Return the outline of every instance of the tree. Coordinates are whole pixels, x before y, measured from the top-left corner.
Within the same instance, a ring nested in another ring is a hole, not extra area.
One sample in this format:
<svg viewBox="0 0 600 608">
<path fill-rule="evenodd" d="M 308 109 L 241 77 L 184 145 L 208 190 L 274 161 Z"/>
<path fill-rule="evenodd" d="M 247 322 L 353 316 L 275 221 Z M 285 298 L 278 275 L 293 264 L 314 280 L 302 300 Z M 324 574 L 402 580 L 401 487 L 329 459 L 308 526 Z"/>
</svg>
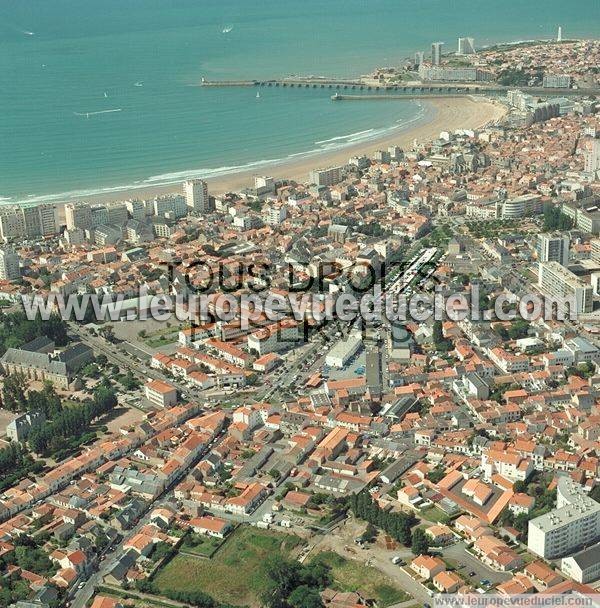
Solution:
<svg viewBox="0 0 600 608">
<path fill-rule="evenodd" d="M 119 381 L 124 388 L 129 391 L 133 391 L 138 389 L 141 384 L 140 382 L 129 369 L 125 376 L 120 379 Z"/>
<path fill-rule="evenodd" d="M 318 591 L 330 583 L 329 567 L 321 562 L 316 562 L 305 565 L 293 560 L 288 560 L 280 555 L 273 555 L 267 559 L 264 565 L 264 570 L 266 577 L 266 586 L 261 596 L 262 604 L 268 608 L 320 608 L 322 605 Z"/>
<path fill-rule="evenodd" d="M 110 325 L 106 325 L 99 330 L 99 333 L 109 342 L 114 343 L 116 340 L 113 327 Z"/>
<path fill-rule="evenodd" d="M 5 409 L 14 412 L 22 411 L 26 403 L 25 391 L 26 387 L 26 380 L 24 374 L 20 372 L 14 372 L 5 377 L 3 385 L 2 398 Z"/>
<path fill-rule="evenodd" d="M 425 532 L 422 528 L 418 528 L 413 532 L 412 539 L 411 550 L 413 554 L 418 555 L 423 555 L 428 553 L 429 549 L 429 540 Z"/>
<path fill-rule="evenodd" d="M 411 513 L 385 511 L 375 503 L 368 492 L 364 490 L 357 494 L 350 496 L 347 503 L 354 515 L 359 518 L 371 523 L 375 526 L 382 529 L 396 540 L 406 546 L 410 546 L 412 536 L 411 529 L 417 522 L 415 516 Z"/>
<path fill-rule="evenodd" d="M 308 585 L 301 585 L 293 590 L 288 599 L 289 605 L 293 608 L 322 608 L 323 604 L 318 590 L 307 586 Z"/>
<path fill-rule="evenodd" d="M 366 527 L 365 531 L 362 535 L 362 539 L 366 542 L 371 542 L 376 539 L 377 534 L 377 530 L 375 526 L 371 523 L 369 522 Z"/>
<path fill-rule="evenodd" d="M 427 475 L 427 479 L 433 483 L 437 484 L 444 478 L 445 474 L 445 468 L 438 465 L 431 471 Z"/>
<path fill-rule="evenodd" d="M 543 226 L 543 231 L 547 232 L 555 230 L 570 230 L 573 226 L 573 220 L 568 216 L 562 213 L 561 207 L 549 204 L 545 204 L 543 212 L 544 219 Z"/>
<path fill-rule="evenodd" d="M 436 349 L 441 351 L 446 352 L 450 350 L 452 346 L 450 340 L 444 338 L 443 331 L 442 322 L 438 320 L 434 322 L 433 329 L 433 341 Z"/>
<path fill-rule="evenodd" d="M 517 480 L 513 485 L 513 489 L 515 493 L 526 493 L 527 491 L 527 482 L 521 480 Z"/>
</svg>

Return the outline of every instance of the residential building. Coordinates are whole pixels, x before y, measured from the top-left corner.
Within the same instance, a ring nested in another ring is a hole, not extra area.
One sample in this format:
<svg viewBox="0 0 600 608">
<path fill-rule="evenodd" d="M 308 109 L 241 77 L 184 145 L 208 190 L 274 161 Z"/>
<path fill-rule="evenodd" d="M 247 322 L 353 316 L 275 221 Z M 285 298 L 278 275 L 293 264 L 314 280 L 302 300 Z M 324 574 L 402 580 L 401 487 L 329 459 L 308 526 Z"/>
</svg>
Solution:
<svg viewBox="0 0 600 608">
<path fill-rule="evenodd" d="M 198 179 L 188 180 L 184 182 L 184 193 L 187 206 L 190 211 L 195 213 L 204 214 L 210 212 L 211 208 L 210 199 L 208 191 L 208 186 L 206 182 Z"/>
<path fill-rule="evenodd" d="M 66 225 L 68 230 L 79 228 L 85 230 L 92 229 L 92 213 L 91 208 L 88 204 L 82 203 L 70 203 L 65 206 Z"/>
<path fill-rule="evenodd" d="M 429 66 L 421 64 L 418 71 L 420 79 L 424 81 L 438 81 L 461 82 L 487 82 L 493 80 L 493 73 L 489 71 L 474 67 L 455 67 L 435 65 Z"/>
<path fill-rule="evenodd" d="M 501 201 L 499 205 L 499 216 L 503 219 L 516 219 L 541 214 L 543 209 L 541 196 L 537 194 L 526 194 Z"/>
<path fill-rule="evenodd" d="M 588 313 L 593 310 L 593 290 L 592 285 L 586 283 L 566 268 L 555 261 L 550 262 L 540 263 L 538 275 L 538 285 L 541 291 L 546 295 L 556 298 L 568 298 L 573 301 L 576 314 Z"/>
<path fill-rule="evenodd" d="M 457 55 L 471 55 L 476 53 L 474 41 L 473 37 L 459 37 L 458 40 L 458 44 Z"/>
<path fill-rule="evenodd" d="M 337 167 L 321 168 L 312 170 L 309 175 L 309 182 L 320 187 L 327 187 L 335 185 L 341 181 L 342 177 L 342 168 L 338 166 Z"/>
<path fill-rule="evenodd" d="M 548 262 L 553 261 L 558 263 L 563 266 L 568 266 L 569 256 L 570 239 L 568 234 L 556 232 L 554 233 L 543 233 L 539 235 L 537 248 L 538 252 L 538 262 Z"/>
<path fill-rule="evenodd" d="M 439 66 L 441 62 L 442 54 L 442 48 L 444 44 L 443 42 L 435 42 L 431 44 L 431 62 L 433 66 Z"/>
<path fill-rule="evenodd" d="M 597 239 L 592 239 L 591 244 L 591 257 L 592 261 L 597 263 L 600 264 L 600 239 L 596 238 Z"/>
<path fill-rule="evenodd" d="M 596 542 L 600 539 L 600 504 L 588 496 L 582 486 L 566 476 L 560 476 L 557 485 L 557 505 L 555 509 L 534 519 L 529 521 L 528 538 L 528 546 L 529 550 L 545 559 L 553 559 L 567 555 L 581 548 Z"/>
<path fill-rule="evenodd" d="M 6 247 L 1 249 L 0 250 L 0 280 L 7 281 L 17 280 L 21 277 L 20 262 L 19 256 L 12 247 Z"/>
<path fill-rule="evenodd" d="M 600 544 L 596 544 L 570 556 L 562 559 L 560 567 L 562 572 L 578 583 L 591 583 L 600 579 Z"/>
<path fill-rule="evenodd" d="M 169 383 L 159 380 L 152 380 L 145 385 L 145 395 L 148 400 L 156 405 L 164 408 L 176 405 L 178 399 L 177 396 L 177 389 Z"/>
<path fill-rule="evenodd" d="M 593 174 L 600 170 L 600 139 L 596 138 L 592 138 L 589 148 L 584 151 L 585 172 Z"/>
</svg>

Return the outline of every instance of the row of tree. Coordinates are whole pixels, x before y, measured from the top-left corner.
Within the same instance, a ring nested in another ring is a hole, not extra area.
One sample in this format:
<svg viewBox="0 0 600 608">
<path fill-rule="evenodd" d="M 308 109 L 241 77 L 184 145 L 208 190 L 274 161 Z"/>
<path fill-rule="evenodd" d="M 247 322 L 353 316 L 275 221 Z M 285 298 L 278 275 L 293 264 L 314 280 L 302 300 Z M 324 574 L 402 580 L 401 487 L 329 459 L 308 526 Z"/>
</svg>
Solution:
<svg viewBox="0 0 600 608">
<path fill-rule="evenodd" d="M 67 327 L 65 321 L 61 319 L 59 315 L 53 313 L 48 320 L 42 320 L 39 316 L 33 320 L 29 320 L 23 311 L 4 313 L 0 312 L 0 355 L 4 353 L 8 348 L 17 348 L 34 339 L 41 336 L 45 336 L 53 340 L 57 346 L 65 346 L 68 342 Z"/>
<path fill-rule="evenodd" d="M 63 407 L 37 428 L 32 429 L 28 438 L 28 443 L 31 450 L 38 454 L 46 455 L 53 454 L 68 447 L 71 440 L 76 441 L 91 432 L 91 424 L 96 420 L 111 411 L 117 404 L 116 393 L 108 382 L 102 382 L 94 391 L 93 399 L 88 400 L 81 404 L 73 404 Z M 89 434 L 91 439 L 93 434 Z"/>
<path fill-rule="evenodd" d="M 412 538 L 412 527 L 416 525 L 417 521 L 416 517 L 411 513 L 385 511 L 374 502 L 368 492 L 363 490 L 359 493 L 350 497 L 349 502 L 350 509 L 356 517 L 366 521 L 383 530 L 393 538 L 405 546 L 411 546 Z"/>
<path fill-rule="evenodd" d="M 544 206 L 543 217 L 543 231 L 545 232 L 557 230 L 570 230 L 573 226 L 573 220 L 568 216 L 562 213 L 560 207 L 548 204 Z"/>
</svg>

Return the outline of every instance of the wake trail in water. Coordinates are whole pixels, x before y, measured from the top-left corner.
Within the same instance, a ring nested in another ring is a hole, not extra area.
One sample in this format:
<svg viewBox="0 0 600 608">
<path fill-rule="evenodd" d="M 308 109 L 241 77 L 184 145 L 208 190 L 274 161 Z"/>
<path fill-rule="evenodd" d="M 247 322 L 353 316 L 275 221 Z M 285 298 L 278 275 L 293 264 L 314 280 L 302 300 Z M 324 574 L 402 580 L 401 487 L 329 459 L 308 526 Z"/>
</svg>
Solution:
<svg viewBox="0 0 600 608">
<path fill-rule="evenodd" d="M 121 108 L 116 108 L 114 109 L 109 109 L 97 111 L 89 112 L 74 112 L 74 115 L 84 117 L 88 117 L 96 115 L 104 114 L 109 113 L 114 113 L 123 111 L 123 109 Z"/>
</svg>

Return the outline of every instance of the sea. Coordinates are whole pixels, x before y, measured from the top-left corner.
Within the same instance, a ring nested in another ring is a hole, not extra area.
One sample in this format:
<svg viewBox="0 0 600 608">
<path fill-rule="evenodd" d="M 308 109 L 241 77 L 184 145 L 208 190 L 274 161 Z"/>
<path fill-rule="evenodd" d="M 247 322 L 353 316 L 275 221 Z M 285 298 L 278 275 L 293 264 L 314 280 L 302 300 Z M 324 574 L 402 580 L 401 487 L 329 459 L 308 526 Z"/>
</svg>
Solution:
<svg viewBox="0 0 600 608">
<path fill-rule="evenodd" d="M 71 200 L 121 189 L 173 184 L 187 177 L 211 177 L 251 168 L 266 174 L 270 163 L 372 139 L 390 131 L 426 119 L 427 107 L 415 101 L 332 103 L 330 90 L 263 88 L 259 99 L 254 88 L 201 88 L 200 79 L 251 79 L 305 75 L 348 77 L 369 73 L 375 66 L 397 65 L 420 50 L 428 52 L 432 41 L 443 41 L 446 49 L 455 51 L 459 35 L 473 37 L 478 47 L 502 42 L 555 37 L 560 24 L 564 37 L 597 37 L 600 33 L 600 2 L 596 0 L 502 0 L 0 0 L 0 204 Z"/>
</svg>

